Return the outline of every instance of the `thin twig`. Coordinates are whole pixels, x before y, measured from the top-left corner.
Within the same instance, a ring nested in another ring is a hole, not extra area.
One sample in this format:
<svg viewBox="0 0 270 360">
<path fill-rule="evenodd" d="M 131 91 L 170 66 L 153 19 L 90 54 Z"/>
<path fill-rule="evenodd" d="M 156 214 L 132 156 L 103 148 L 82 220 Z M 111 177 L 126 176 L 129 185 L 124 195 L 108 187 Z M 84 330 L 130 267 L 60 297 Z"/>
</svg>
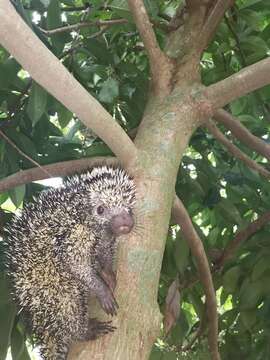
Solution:
<svg viewBox="0 0 270 360">
<path fill-rule="evenodd" d="M 129 20 L 125 19 L 113 19 L 115 20 L 110 20 L 102 21 L 104 20 L 99 20 L 92 22 L 82 22 L 75 24 L 72 25 L 68 25 L 54 29 L 50 30 L 46 30 L 41 28 L 39 29 L 47 36 L 51 36 L 60 33 L 65 32 L 69 32 L 78 30 L 82 28 L 90 27 L 94 26 L 99 27 L 104 27 L 108 28 L 110 26 L 121 24 L 127 24 Z"/>
<path fill-rule="evenodd" d="M 267 212 L 262 215 L 256 220 L 251 223 L 244 229 L 239 231 L 231 242 L 229 242 L 227 246 L 224 250 L 221 257 L 220 258 L 216 263 L 216 265 L 219 269 L 223 267 L 225 263 L 233 257 L 236 251 L 242 243 L 249 239 L 249 238 L 257 232 L 264 226 L 268 223 L 270 222 L 270 212 Z"/>
<path fill-rule="evenodd" d="M 220 108 L 214 115 L 214 119 L 218 122 L 223 124 L 227 128 L 230 130 L 235 137 L 249 147 L 253 149 L 265 157 L 270 161 L 270 145 L 263 140 L 255 136 L 244 126 L 235 118 L 228 112 Z"/>
<path fill-rule="evenodd" d="M 212 121 L 207 121 L 204 125 L 215 138 L 229 150 L 231 154 L 243 162 L 250 168 L 256 171 L 260 174 L 268 179 L 270 179 L 270 172 L 267 170 L 262 166 L 258 164 L 253 160 L 251 159 L 246 155 L 236 146 L 228 140 Z"/>
<path fill-rule="evenodd" d="M 83 6 L 74 6 L 60 7 L 60 11 L 67 12 L 76 12 L 88 10 L 91 6 L 90 4 L 86 4 Z M 35 11 L 37 10 L 36 7 L 30 6 L 24 6 L 25 11 L 26 10 Z"/>
<path fill-rule="evenodd" d="M 52 177 L 50 173 L 51 172 L 49 172 L 37 162 L 26 154 L 20 149 L 18 147 L 2 130 L 0 130 L 0 134 L 5 140 L 7 142 L 15 149 L 18 153 L 29 161 L 36 166 L 47 175 L 47 176 Z"/>
<path fill-rule="evenodd" d="M 198 268 L 198 274 L 203 285 L 206 297 L 206 305 L 209 331 L 208 334 L 208 342 L 212 360 L 220 360 L 220 357 L 218 349 L 218 319 L 216 299 L 211 273 L 206 254 L 202 242 L 197 233 L 194 227 L 187 211 L 179 198 L 175 196 L 172 212 L 173 217 L 177 224 L 179 224 L 182 232 L 188 243 L 192 253 L 196 260 Z"/>
<path fill-rule="evenodd" d="M 64 7 L 60 7 L 60 10 L 64 12 L 72 12 L 83 11 L 87 10 L 92 6 L 88 3 L 87 2 L 84 6 L 80 6 L 76 7 L 77 6 L 72 7 L 70 6 Z"/>
</svg>

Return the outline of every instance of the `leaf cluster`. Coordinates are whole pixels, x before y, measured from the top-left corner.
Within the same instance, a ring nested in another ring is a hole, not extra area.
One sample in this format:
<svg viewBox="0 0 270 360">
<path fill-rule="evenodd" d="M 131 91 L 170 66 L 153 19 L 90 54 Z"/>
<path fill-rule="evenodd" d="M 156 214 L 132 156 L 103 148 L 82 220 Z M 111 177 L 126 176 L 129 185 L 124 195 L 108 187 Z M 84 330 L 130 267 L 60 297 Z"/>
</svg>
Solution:
<svg viewBox="0 0 270 360">
<path fill-rule="evenodd" d="M 113 116 L 115 120 L 128 132 L 137 127 L 141 119 L 147 97 L 149 78 L 149 65 L 145 51 L 125 1 L 117 0 L 106 1 L 106 6 L 95 0 L 89 3 L 83 0 L 18 0 L 13 2 L 20 14 L 36 34 L 78 80 Z M 12 141 L 8 142 L 0 135 L 0 178 L 35 166 L 23 153 L 41 165 L 85 157 L 106 156 L 111 154 L 110 150 L 68 110 L 36 83 L 5 50 L 0 48 L 0 130 Z M 212 268 L 223 250 L 232 240 L 237 232 L 244 228 L 268 209 L 270 201 L 270 184 L 256 173 L 247 168 L 224 149 L 205 129 L 201 128 L 193 136 L 179 170 L 175 191 L 183 201 L 204 244 Z M 214 284 L 218 295 L 220 319 L 220 341 L 222 358 L 241 358 L 253 360 L 270 358 L 270 350 L 268 345 L 270 302 L 269 226 L 265 226 L 238 249 L 233 259 L 214 275 Z M 180 299 L 179 303 L 180 315 L 168 336 L 157 340 L 150 359 L 207 359 L 204 293 L 199 281 L 196 266 L 186 242 L 177 226 L 172 223 L 168 233 L 161 274 L 158 301 L 164 311 L 169 287 L 175 279 L 179 280 Z M 214 83 L 269 55 L 270 7 L 268 0 L 238 0 L 223 20 L 212 43 L 201 58 L 201 73 L 205 86 Z M 25 343 L 26 335 L 10 297 L 3 269 L 3 246 L 0 240 L 0 358 L 5 359 L 9 345 L 13 359 L 30 359 Z M 228 109 L 255 135 L 269 142 L 270 86 L 230 103 Z M 10 218 L 10 213 L 21 206 L 45 187 L 39 184 L 27 184 L 0 194 L 0 227 Z M 158 40 L 163 47 L 165 38 L 164 28 L 182 1 L 172 0 L 146 0 L 145 4 L 153 22 Z M 220 128 L 244 152 L 259 163 L 266 165 L 264 158 L 232 138 L 227 129 Z M 47 36 L 45 31 L 76 24 L 87 21 L 91 25 Z M 189 351 L 184 353 L 179 350 L 190 341 L 202 323 L 202 334 Z M 105 22 L 122 18 L 129 22 L 106 27 L 98 25 L 98 21 Z"/>
</svg>

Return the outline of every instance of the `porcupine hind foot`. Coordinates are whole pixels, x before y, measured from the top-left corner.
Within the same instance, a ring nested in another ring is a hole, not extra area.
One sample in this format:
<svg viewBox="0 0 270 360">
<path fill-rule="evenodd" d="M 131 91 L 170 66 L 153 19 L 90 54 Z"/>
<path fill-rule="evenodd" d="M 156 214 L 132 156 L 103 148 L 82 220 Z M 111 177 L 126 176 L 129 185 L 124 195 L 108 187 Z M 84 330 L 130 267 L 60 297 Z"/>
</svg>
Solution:
<svg viewBox="0 0 270 360">
<path fill-rule="evenodd" d="M 117 328 L 111 325 L 111 321 L 105 322 L 98 321 L 96 318 L 90 318 L 88 324 L 88 328 L 86 334 L 85 332 L 85 336 L 84 340 L 88 341 L 89 340 L 94 340 L 103 335 L 105 335 L 109 333 L 114 331 Z"/>
</svg>

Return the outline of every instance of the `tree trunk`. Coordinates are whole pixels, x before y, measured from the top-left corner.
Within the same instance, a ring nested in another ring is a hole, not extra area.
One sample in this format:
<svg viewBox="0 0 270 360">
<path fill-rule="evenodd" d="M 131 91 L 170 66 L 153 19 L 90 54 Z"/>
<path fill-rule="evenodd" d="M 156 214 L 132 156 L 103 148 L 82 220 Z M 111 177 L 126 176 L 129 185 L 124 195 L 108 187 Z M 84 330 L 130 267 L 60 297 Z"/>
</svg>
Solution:
<svg viewBox="0 0 270 360">
<path fill-rule="evenodd" d="M 179 89 L 164 100 L 156 101 L 150 98 L 149 104 L 135 142 L 139 150 L 137 163 L 132 165 L 131 172 L 136 174 L 137 192 L 137 228 L 132 235 L 122 240 L 119 252 L 117 274 L 118 285 L 116 292 L 116 297 L 120 307 L 117 316 L 112 323 L 118 328 L 113 334 L 104 336 L 96 341 L 82 344 L 76 344 L 70 352 L 69 360 L 76 359 L 110 359 L 124 360 L 128 359 L 139 360 L 148 359 L 154 342 L 160 332 L 161 326 L 161 317 L 157 302 L 157 293 L 160 271 L 171 211 L 177 172 L 183 153 L 186 148 L 191 135 L 198 124 L 198 115 L 195 104 Z M 96 316 L 95 304 L 90 309 Z"/>
</svg>

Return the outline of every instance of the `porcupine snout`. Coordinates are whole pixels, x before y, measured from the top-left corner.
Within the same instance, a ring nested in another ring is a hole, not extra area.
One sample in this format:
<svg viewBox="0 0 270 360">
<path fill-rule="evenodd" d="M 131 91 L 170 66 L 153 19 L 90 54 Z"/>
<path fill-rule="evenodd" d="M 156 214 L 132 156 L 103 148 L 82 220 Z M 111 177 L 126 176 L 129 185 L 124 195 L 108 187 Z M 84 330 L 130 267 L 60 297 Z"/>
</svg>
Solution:
<svg viewBox="0 0 270 360">
<path fill-rule="evenodd" d="M 134 225 L 134 220 L 132 215 L 123 210 L 122 212 L 114 216 L 111 221 L 111 228 L 113 233 L 117 236 L 119 236 L 123 234 L 128 234 L 132 229 Z"/>
</svg>

